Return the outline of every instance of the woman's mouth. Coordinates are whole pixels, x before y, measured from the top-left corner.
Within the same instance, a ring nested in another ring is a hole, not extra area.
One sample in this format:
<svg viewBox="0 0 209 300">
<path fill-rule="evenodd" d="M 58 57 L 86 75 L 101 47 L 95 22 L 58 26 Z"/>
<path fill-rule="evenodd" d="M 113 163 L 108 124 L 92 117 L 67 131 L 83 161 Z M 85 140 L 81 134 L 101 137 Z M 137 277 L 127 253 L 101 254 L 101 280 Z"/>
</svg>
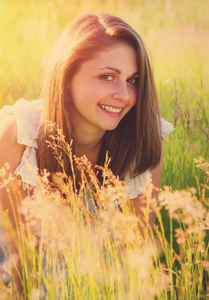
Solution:
<svg viewBox="0 0 209 300">
<path fill-rule="evenodd" d="M 109 112 L 114 113 L 119 113 L 124 109 L 122 108 L 116 108 L 111 106 L 103 105 L 99 105 L 101 108 Z"/>
</svg>

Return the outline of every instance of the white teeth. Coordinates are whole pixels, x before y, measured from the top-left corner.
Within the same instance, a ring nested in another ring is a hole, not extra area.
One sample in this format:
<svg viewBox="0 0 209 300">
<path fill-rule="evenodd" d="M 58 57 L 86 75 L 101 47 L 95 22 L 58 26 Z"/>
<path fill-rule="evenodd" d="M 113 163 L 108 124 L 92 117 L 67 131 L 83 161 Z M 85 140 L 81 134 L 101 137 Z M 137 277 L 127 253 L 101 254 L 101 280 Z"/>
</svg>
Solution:
<svg viewBox="0 0 209 300">
<path fill-rule="evenodd" d="M 110 106 L 100 105 L 102 108 L 110 112 L 117 113 L 121 112 L 122 110 L 122 108 L 117 108 L 119 109 L 111 107 Z"/>
</svg>

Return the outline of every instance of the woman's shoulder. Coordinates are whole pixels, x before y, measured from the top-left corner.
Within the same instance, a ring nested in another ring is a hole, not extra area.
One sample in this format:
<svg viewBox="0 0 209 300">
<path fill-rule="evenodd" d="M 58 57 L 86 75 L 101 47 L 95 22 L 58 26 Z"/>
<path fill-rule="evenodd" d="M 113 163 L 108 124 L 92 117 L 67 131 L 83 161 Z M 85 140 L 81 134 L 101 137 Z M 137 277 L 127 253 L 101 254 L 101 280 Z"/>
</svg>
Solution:
<svg viewBox="0 0 209 300">
<path fill-rule="evenodd" d="M 0 111 L 0 121 L 1 119 L 3 123 L 5 118 L 6 117 L 11 114 L 13 114 L 16 122 L 17 130 L 17 142 L 22 145 L 34 147 L 36 148 L 37 146 L 36 140 L 38 136 L 39 126 L 42 108 L 42 99 L 35 100 L 31 101 L 28 101 L 24 99 L 20 99 L 13 105 L 5 105 Z"/>
<path fill-rule="evenodd" d="M 17 139 L 17 130 L 18 132 L 17 124 L 15 118 L 12 114 L 8 114 L 4 119 L 0 120 L 0 129 L 1 127 L 0 136 L 0 167 L 2 167 L 5 163 L 9 163 L 9 164 L 11 171 L 14 171 L 20 163 L 21 159 L 22 156 L 26 146 L 18 144 Z"/>
<path fill-rule="evenodd" d="M 168 135 L 175 130 L 175 129 L 172 124 L 161 117 L 160 119 L 161 127 L 161 134 L 163 139 L 166 139 L 167 134 Z"/>
<path fill-rule="evenodd" d="M 0 129 L 1 127 L 0 136 L 0 167 L 4 165 L 4 163 L 8 162 L 10 166 L 11 171 L 16 175 L 21 177 L 23 184 L 29 184 L 37 186 L 38 185 L 36 176 L 35 176 L 37 169 L 37 164 L 35 148 L 37 148 L 37 141 L 42 108 L 42 99 L 30 101 L 26 101 L 25 99 L 20 99 L 13 105 L 7 105 L 3 107 L 0 111 Z"/>
</svg>

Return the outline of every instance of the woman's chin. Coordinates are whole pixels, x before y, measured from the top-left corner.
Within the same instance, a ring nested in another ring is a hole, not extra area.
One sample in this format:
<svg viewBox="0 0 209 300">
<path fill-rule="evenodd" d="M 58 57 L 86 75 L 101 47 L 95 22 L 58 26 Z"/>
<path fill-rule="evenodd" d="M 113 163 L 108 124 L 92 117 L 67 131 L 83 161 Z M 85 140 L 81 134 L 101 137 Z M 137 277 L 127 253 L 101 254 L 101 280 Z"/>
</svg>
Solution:
<svg viewBox="0 0 209 300">
<path fill-rule="evenodd" d="M 118 123 L 116 124 L 109 124 L 104 126 L 103 129 L 106 131 L 110 131 L 115 129 L 118 125 Z"/>
</svg>

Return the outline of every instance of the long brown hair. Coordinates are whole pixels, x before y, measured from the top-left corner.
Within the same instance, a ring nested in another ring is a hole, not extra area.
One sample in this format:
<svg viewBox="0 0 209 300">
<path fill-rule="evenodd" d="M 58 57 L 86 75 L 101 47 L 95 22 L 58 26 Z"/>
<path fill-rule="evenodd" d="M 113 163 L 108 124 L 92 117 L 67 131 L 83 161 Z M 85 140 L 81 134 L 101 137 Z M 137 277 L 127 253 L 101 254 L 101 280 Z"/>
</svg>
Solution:
<svg viewBox="0 0 209 300">
<path fill-rule="evenodd" d="M 147 50 L 141 38 L 134 29 L 125 22 L 119 18 L 108 14 L 99 13 L 97 14 L 86 14 L 75 20 L 67 26 L 55 45 L 51 53 L 51 59 L 48 66 L 42 91 L 42 96 L 44 104 L 38 140 L 37 160 L 40 172 L 46 168 L 50 173 L 60 171 L 60 167 L 51 150 L 47 145 L 45 141 L 50 139 L 51 132 L 48 130 L 47 121 L 55 123 L 62 131 L 68 143 L 73 136 L 69 104 L 69 93 L 68 89 L 70 80 L 76 73 L 82 62 L 93 57 L 96 52 L 106 49 L 119 41 L 123 41 L 131 45 L 135 48 L 137 55 L 139 78 L 137 103 L 120 122 L 116 129 L 111 131 L 107 131 L 103 137 L 101 148 L 98 159 L 98 164 L 102 165 L 107 151 L 111 160 L 110 167 L 115 175 L 119 175 L 122 180 L 130 169 L 133 177 L 155 166 L 159 163 L 161 155 L 161 138 L 158 102 L 156 90 Z M 63 152 L 62 154 L 66 171 L 70 176 L 71 172 L 70 162 Z"/>
</svg>

